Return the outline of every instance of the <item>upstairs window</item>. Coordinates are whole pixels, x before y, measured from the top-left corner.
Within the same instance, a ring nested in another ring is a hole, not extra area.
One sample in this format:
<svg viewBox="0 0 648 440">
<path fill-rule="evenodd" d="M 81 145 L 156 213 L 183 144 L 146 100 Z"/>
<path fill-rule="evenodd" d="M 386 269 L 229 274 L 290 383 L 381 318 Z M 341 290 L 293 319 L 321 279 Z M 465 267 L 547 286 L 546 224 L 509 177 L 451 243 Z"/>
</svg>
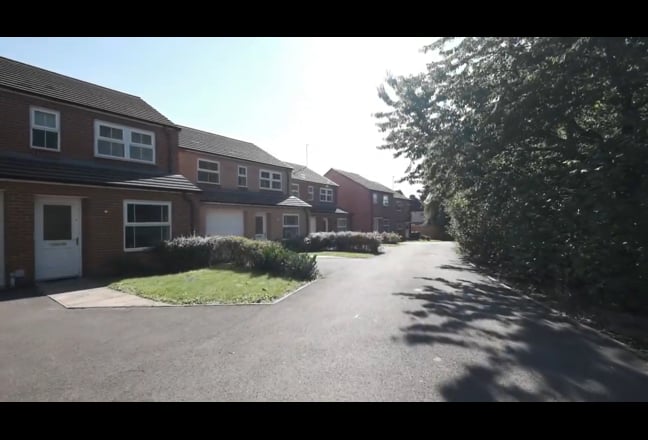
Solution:
<svg viewBox="0 0 648 440">
<path fill-rule="evenodd" d="M 320 188 L 320 196 L 319 198 L 320 202 L 324 202 L 331 203 L 333 202 L 333 190 L 329 188 Z"/>
<path fill-rule="evenodd" d="M 277 172 L 273 172 L 268 170 L 260 170 L 259 186 L 261 189 L 265 189 L 281 191 L 282 189 L 282 174 Z"/>
<path fill-rule="evenodd" d="M 378 194 L 376 193 L 374 193 L 372 194 L 373 204 L 377 204 L 378 202 Z"/>
<path fill-rule="evenodd" d="M 248 186 L 247 181 L 247 167 L 243 166 L 238 166 L 238 186 L 241 187 L 246 187 Z"/>
<path fill-rule="evenodd" d="M 95 121 L 95 156 L 141 162 L 150 163 L 155 163 L 155 137 L 153 132 L 118 125 L 101 121 Z"/>
<path fill-rule="evenodd" d="M 313 201 L 314 199 L 314 187 L 309 185 L 308 188 L 308 201 Z"/>
<path fill-rule="evenodd" d="M 202 159 L 198 159 L 197 172 L 197 181 L 203 183 L 215 184 L 219 184 L 220 182 L 219 162 L 206 160 Z"/>
<path fill-rule="evenodd" d="M 299 184 L 292 183 L 291 186 L 291 195 L 299 198 Z"/>
<path fill-rule="evenodd" d="M 44 149 L 54 151 L 60 151 L 59 139 L 60 123 L 60 116 L 59 112 L 40 108 L 31 108 L 31 148 Z"/>
<path fill-rule="evenodd" d="M 383 206 L 387 207 L 388 205 L 389 207 L 389 196 L 387 195 L 383 195 Z"/>
</svg>

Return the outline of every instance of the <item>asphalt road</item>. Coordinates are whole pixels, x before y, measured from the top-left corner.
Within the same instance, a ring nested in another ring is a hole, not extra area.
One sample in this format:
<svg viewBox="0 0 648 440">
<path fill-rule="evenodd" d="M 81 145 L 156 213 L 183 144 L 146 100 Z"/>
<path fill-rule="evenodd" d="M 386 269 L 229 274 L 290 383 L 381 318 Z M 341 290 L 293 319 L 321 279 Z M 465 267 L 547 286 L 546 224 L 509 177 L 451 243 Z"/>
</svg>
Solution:
<svg viewBox="0 0 648 440">
<path fill-rule="evenodd" d="M 278 304 L 270 306 L 246 306 L 67 310 L 45 296 L 0 301 L 0 400 L 98 401 L 201 400 L 230 401 L 371 401 L 648 400 L 648 364 L 612 342 L 553 317 L 534 303 L 500 288 L 459 261 L 452 243 L 407 243 L 389 249 L 385 255 L 368 259 L 319 259 L 325 277 Z"/>
</svg>

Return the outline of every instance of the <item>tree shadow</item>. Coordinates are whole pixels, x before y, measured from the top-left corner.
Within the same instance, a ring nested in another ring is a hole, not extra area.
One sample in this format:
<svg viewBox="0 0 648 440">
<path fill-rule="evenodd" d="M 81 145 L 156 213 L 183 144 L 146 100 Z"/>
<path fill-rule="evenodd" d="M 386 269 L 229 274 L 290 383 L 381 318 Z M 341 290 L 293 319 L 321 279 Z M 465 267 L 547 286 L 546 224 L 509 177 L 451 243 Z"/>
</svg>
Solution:
<svg viewBox="0 0 648 440">
<path fill-rule="evenodd" d="M 591 331 L 577 328 L 564 318 L 555 315 L 525 298 L 473 274 L 472 279 L 456 279 L 452 281 L 442 277 L 416 277 L 430 283 L 414 292 L 398 292 L 393 294 L 411 300 L 417 307 L 403 311 L 409 317 L 410 325 L 401 328 L 401 332 L 396 339 L 412 346 L 422 345 L 461 350 L 460 359 L 470 359 L 457 379 L 440 385 L 440 392 L 447 401 L 496 401 L 496 400 L 544 401 L 544 400 L 576 400 L 576 401 L 648 401 L 648 375 L 645 363 L 628 351 Z M 453 274 L 447 271 L 447 278 L 454 279 Z"/>
</svg>

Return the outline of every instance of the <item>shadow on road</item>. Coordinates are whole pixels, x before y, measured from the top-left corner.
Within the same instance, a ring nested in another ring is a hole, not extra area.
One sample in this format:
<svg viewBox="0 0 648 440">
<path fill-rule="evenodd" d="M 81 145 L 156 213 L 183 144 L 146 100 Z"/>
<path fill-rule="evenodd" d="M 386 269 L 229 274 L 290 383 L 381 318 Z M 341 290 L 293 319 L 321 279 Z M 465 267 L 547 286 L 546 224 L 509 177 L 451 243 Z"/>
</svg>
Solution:
<svg viewBox="0 0 648 440">
<path fill-rule="evenodd" d="M 453 401 L 480 401 L 511 400 L 648 401 L 648 378 L 644 364 L 630 352 L 591 332 L 579 330 L 562 318 L 550 315 L 542 308 L 527 300 L 471 274 L 474 280 L 461 279 L 450 265 L 443 265 L 438 272 L 448 277 L 416 277 L 430 282 L 419 291 L 393 293 L 411 300 L 413 307 L 405 311 L 412 323 L 402 329 L 398 339 L 410 345 L 431 345 L 442 344 L 466 350 L 476 350 L 475 357 L 488 360 L 468 363 L 458 380 L 441 385 L 441 392 L 445 399 Z"/>
</svg>

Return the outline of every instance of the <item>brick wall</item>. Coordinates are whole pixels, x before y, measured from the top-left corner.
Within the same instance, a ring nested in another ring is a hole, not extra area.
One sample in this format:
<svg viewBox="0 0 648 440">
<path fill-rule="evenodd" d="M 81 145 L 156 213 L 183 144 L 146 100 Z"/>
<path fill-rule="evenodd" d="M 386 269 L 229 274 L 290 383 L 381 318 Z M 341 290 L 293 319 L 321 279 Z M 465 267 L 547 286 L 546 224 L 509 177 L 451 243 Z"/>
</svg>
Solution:
<svg viewBox="0 0 648 440">
<path fill-rule="evenodd" d="M 333 170 L 329 170 L 325 176 L 339 185 L 337 192 L 338 198 L 337 206 L 350 213 L 349 230 L 366 232 L 370 232 L 373 228 L 372 221 L 372 217 L 371 196 L 370 191 L 345 176 Z"/>
</svg>

